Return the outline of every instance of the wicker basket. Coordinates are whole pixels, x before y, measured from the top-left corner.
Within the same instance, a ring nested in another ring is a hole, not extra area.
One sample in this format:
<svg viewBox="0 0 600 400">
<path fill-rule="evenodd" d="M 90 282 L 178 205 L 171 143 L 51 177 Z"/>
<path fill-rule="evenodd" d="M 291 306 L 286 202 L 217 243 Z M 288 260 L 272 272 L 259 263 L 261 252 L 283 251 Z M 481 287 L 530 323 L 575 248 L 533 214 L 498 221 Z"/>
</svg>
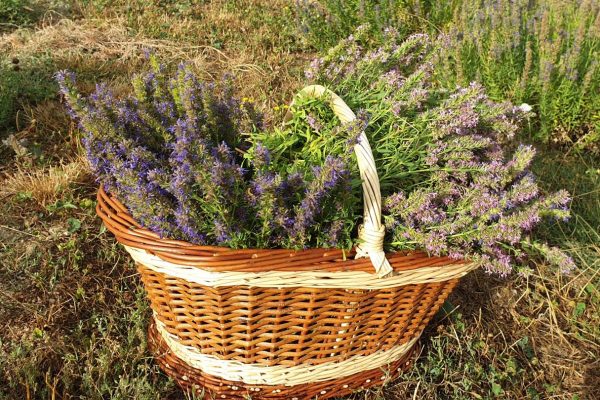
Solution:
<svg viewBox="0 0 600 400">
<path fill-rule="evenodd" d="M 383 250 L 384 227 L 381 223 L 381 201 L 377 173 L 369 143 L 363 134 L 355 148 L 363 182 L 365 217 L 359 232 L 360 244 L 350 253 L 335 249 L 312 249 L 297 251 L 278 249 L 254 249 L 234 250 L 222 247 L 193 245 L 182 241 L 164 239 L 142 227 L 131 217 L 124 205 L 99 188 L 97 212 L 107 227 L 126 248 L 136 262 L 151 303 L 154 317 L 149 329 L 150 346 L 163 370 L 187 389 L 203 392 L 216 399 L 326 399 L 384 383 L 410 364 L 409 358 L 422 331 L 455 286 L 459 278 L 473 268 L 473 264 L 441 257 L 429 257 L 423 252 L 385 254 Z M 298 96 L 328 96 L 331 107 L 344 124 L 356 117 L 339 97 L 320 86 L 308 86 Z"/>
</svg>

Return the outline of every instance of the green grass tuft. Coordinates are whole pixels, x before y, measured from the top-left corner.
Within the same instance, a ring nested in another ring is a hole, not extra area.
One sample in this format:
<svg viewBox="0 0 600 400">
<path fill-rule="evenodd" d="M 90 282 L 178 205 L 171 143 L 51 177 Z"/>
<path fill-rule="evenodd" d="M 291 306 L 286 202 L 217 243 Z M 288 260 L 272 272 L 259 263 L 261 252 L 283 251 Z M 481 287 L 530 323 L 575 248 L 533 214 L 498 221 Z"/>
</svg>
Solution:
<svg viewBox="0 0 600 400">
<path fill-rule="evenodd" d="M 17 126 L 17 113 L 24 104 L 35 104 L 56 96 L 57 86 L 52 78 L 56 68 L 48 55 L 40 54 L 29 57 L 0 58 L 0 111 L 0 132 Z"/>
</svg>

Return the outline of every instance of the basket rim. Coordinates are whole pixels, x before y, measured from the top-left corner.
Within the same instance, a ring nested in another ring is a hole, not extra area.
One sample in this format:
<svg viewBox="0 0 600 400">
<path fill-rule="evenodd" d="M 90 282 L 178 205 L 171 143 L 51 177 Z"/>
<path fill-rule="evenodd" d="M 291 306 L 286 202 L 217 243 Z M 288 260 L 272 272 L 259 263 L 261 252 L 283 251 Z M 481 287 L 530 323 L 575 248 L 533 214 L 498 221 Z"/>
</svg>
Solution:
<svg viewBox="0 0 600 400">
<path fill-rule="evenodd" d="M 196 245 L 186 241 L 162 238 L 157 234 L 141 226 L 131 215 L 123 203 L 108 193 L 101 184 L 97 193 L 96 212 L 108 230 L 115 235 L 117 241 L 126 246 L 143 250 L 173 264 L 198 267 L 209 271 L 218 272 L 234 271 L 242 272 L 297 271 L 328 271 L 332 272 L 355 271 L 374 273 L 374 268 L 369 258 L 354 259 L 355 249 L 348 251 L 340 249 L 316 248 L 298 250 L 288 249 L 266 249 L 262 248 L 234 249 L 228 247 Z M 465 260 L 457 260 L 444 256 L 430 256 L 422 251 L 387 252 L 387 257 L 395 271 L 416 269 L 422 267 L 455 265 L 469 263 Z"/>
</svg>

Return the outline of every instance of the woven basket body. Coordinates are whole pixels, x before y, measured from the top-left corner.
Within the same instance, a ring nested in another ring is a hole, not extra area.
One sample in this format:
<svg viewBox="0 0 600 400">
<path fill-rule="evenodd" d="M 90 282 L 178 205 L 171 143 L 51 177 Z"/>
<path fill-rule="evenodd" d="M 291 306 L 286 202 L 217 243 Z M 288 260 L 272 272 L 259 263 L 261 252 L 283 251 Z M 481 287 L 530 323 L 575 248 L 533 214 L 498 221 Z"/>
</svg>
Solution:
<svg viewBox="0 0 600 400">
<path fill-rule="evenodd" d="M 108 228 L 133 255 L 149 298 L 154 317 L 149 330 L 149 344 L 163 370 L 185 388 L 207 393 L 214 399 L 262 399 L 326 399 L 384 383 L 396 377 L 409 363 L 409 357 L 415 343 L 430 319 L 438 310 L 458 281 L 472 266 L 444 258 L 430 257 L 422 253 L 387 255 L 395 273 L 391 278 L 376 278 L 375 284 L 369 281 L 373 268 L 368 259 L 352 259 L 353 253 L 344 254 L 340 251 L 314 250 L 295 252 L 241 251 L 185 245 L 174 241 L 164 241 L 135 223 L 121 204 L 101 189 L 98 194 L 98 212 Z M 232 271 L 242 277 L 256 275 L 260 286 L 262 276 L 275 270 L 289 274 L 291 287 L 263 287 L 253 284 L 216 286 L 194 282 L 186 278 L 186 269 L 197 268 L 217 275 Z M 307 276 L 329 274 L 333 282 L 339 274 L 341 282 L 322 287 L 304 287 L 294 282 Z M 144 264 L 135 249 L 181 266 L 181 274 L 165 273 L 157 261 Z M 415 283 L 395 283 L 404 276 Z M 244 366 L 254 367 L 246 372 Z"/>
<path fill-rule="evenodd" d="M 364 247 L 346 253 L 336 249 L 311 249 L 302 251 L 249 249 L 235 250 L 219 247 L 193 245 L 186 242 L 163 239 L 140 226 L 128 213 L 126 207 L 101 189 L 98 193 L 97 212 L 107 227 L 126 248 L 135 260 L 150 301 L 154 316 L 149 329 L 149 344 L 164 371 L 186 388 L 204 392 L 217 399 L 323 399 L 345 395 L 360 389 L 383 384 L 409 365 L 409 356 L 424 328 L 462 276 L 473 267 L 468 263 L 441 257 L 429 257 L 421 252 L 383 254 L 383 228 L 380 224 L 381 203 L 378 180 L 374 186 L 377 198 L 365 199 Z M 361 170 L 361 177 L 367 181 L 371 177 Z"/>
</svg>

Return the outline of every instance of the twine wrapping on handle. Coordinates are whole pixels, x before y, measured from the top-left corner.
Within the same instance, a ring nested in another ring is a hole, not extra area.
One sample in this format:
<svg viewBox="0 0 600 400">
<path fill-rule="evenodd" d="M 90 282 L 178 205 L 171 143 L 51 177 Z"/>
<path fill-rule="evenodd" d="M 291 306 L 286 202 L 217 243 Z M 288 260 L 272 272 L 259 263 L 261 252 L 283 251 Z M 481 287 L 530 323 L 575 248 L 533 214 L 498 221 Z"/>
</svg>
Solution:
<svg viewBox="0 0 600 400">
<path fill-rule="evenodd" d="M 369 257 L 378 276 L 383 277 L 389 275 L 393 270 L 385 255 L 383 248 L 385 232 L 385 228 L 381 221 L 381 198 L 380 185 L 375 163 L 371 148 L 365 133 L 361 132 L 354 148 L 362 181 L 364 208 L 364 220 L 358 231 L 359 244 L 357 246 L 356 258 Z M 313 98 L 324 98 L 328 103 L 334 113 L 340 120 L 342 124 L 350 123 L 356 119 L 355 114 L 340 97 L 328 89 L 320 85 L 310 85 L 298 92 L 290 105 L 293 106 L 296 98 L 304 97 Z M 289 120 L 292 115 L 289 111 L 285 119 Z"/>
</svg>

